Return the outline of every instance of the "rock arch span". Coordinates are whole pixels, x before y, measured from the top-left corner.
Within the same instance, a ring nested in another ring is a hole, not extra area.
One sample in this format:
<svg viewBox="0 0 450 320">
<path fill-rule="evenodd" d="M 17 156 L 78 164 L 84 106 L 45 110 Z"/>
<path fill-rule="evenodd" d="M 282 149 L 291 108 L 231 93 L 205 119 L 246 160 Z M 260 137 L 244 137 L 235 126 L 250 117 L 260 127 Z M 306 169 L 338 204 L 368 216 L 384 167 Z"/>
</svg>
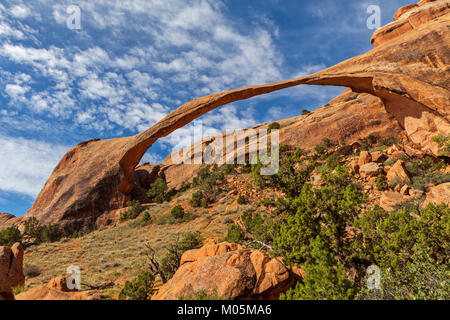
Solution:
<svg viewBox="0 0 450 320">
<path fill-rule="evenodd" d="M 130 194 L 135 186 L 135 168 L 145 153 L 158 139 L 166 136 L 208 112 L 226 104 L 300 85 L 322 85 L 345 86 L 356 92 L 369 93 L 378 97 L 383 101 L 387 112 L 393 114 L 411 139 L 430 153 L 438 153 L 437 147 L 431 139 L 438 134 L 448 135 L 450 131 L 450 94 L 449 90 L 450 74 L 450 50 L 448 46 L 450 42 L 450 17 L 448 6 L 444 15 L 440 9 L 438 16 L 431 18 L 420 26 L 385 41 L 379 41 L 376 48 L 366 53 L 309 76 L 275 83 L 243 88 L 203 97 L 190 101 L 171 113 L 151 128 L 134 136 L 105 140 L 94 140 L 81 143 L 68 152 L 59 163 L 25 217 L 35 216 L 44 223 L 60 222 L 69 230 L 76 229 L 87 223 L 94 224 L 103 213 L 123 207 L 129 199 Z"/>
</svg>

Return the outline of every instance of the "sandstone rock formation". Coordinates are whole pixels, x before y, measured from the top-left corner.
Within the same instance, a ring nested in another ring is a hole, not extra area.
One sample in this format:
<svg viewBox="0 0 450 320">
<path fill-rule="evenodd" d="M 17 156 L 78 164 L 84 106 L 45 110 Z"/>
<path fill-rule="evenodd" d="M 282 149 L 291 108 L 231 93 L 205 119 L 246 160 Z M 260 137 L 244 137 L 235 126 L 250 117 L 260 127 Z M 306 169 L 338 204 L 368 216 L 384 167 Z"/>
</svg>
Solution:
<svg viewBox="0 0 450 320">
<path fill-rule="evenodd" d="M 377 163 L 371 162 L 360 167 L 359 170 L 360 175 L 364 178 L 367 177 L 375 177 L 382 173 L 383 169 L 381 165 Z"/>
<path fill-rule="evenodd" d="M 400 205 L 406 201 L 406 198 L 398 192 L 387 191 L 382 193 L 382 195 L 380 199 L 380 206 L 385 210 L 389 212 L 395 209 L 395 207 Z"/>
<path fill-rule="evenodd" d="M 15 243 L 11 248 L 7 247 L 0 247 L 0 300 L 5 299 L 10 300 L 14 300 L 14 297 L 12 289 L 13 288 L 24 284 L 25 280 L 25 276 L 23 274 L 23 259 L 24 251 L 20 243 Z"/>
<path fill-rule="evenodd" d="M 66 154 L 55 169 L 26 216 L 35 216 L 44 223 L 59 222 L 69 231 L 85 225 L 94 226 L 100 217 L 122 207 L 132 198 L 145 197 L 143 188 L 138 184 L 135 169 L 145 152 L 158 140 L 206 113 L 223 105 L 303 84 L 345 86 L 355 92 L 369 94 L 378 98 L 387 112 L 395 118 L 411 140 L 426 152 L 438 155 L 439 149 L 433 138 L 439 134 L 446 135 L 450 134 L 450 94 L 449 90 L 450 40 L 449 26 L 450 18 L 448 1 L 421 1 L 418 6 L 397 15 L 398 20 L 377 31 L 372 39 L 375 49 L 309 76 L 281 82 L 233 90 L 200 98 L 187 103 L 171 113 L 151 128 L 135 136 L 105 140 L 93 140 L 79 144 Z M 353 127 L 348 120 L 343 126 L 335 125 L 335 131 L 342 130 L 341 136 L 352 133 Z M 285 140 L 297 134 L 293 129 L 291 134 L 285 134 Z M 322 126 L 311 125 L 309 134 Z M 365 118 L 363 112 L 357 119 Z"/>
<path fill-rule="evenodd" d="M 47 285 L 40 286 L 21 293 L 16 296 L 16 300 L 100 300 L 105 299 L 99 290 L 81 291 L 81 292 L 70 290 L 67 287 L 66 281 L 68 276 L 53 278 Z"/>
<path fill-rule="evenodd" d="M 389 183 L 392 183 L 396 181 L 400 183 L 404 183 L 409 184 L 411 181 L 407 172 L 407 170 L 402 160 L 398 160 L 394 165 L 394 166 L 390 168 L 389 172 L 387 174 L 387 179 Z"/>
<path fill-rule="evenodd" d="M 216 291 L 221 298 L 235 298 L 239 299 L 252 298 L 274 299 L 293 285 L 298 278 L 279 260 L 270 258 L 264 251 L 245 249 L 239 245 L 227 243 L 216 244 L 207 245 L 199 249 L 186 252 L 181 259 L 181 266 L 171 280 L 161 287 L 159 291 L 152 299 L 157 300 L 177 300 L 181 297 L 189 299 L 194 297 L 196 292 L 204 290 L 209 293 Z"/>
<path fill-rule="evenodd" d="M 427 197 L 424 203 L 424 207 L 425 206 L 431 203 L 436 204 L 438 204 L 445 203 L 450 205 L 450 182 L 446 183 L 431 187 L 430 186 L 430 190 L 427 194 Z"/>
</svg>

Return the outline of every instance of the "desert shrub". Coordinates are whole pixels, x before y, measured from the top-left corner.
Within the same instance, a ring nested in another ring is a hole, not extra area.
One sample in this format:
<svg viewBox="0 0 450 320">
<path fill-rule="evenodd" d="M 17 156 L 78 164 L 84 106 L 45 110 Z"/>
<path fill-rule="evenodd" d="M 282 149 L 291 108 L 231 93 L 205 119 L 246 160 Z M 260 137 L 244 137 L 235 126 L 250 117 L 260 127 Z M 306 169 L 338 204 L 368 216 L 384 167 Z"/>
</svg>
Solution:
<svg viewBox="0 0 450 320">
<path fill-rule="evenodd" d="M 152 223 L 153 221 L 152 217 L 148 211 L 145 211 L 141 216 L 141 217 L 130 222 L 129 225 L 133 227 L 141 227 L 146 226 Z"/>
<path fill-rule="evenodd" d="M 154 287 L 155 281 L 155 277 L 153 273 L 149 271 L 143 271 L 134 279 L 130 281 L 126 281 L 124 288 L 120 291 L 119 298 L 121 300 L 150 300 L 155 291 L 156 291 Z"/>
<path fill-rule="evenodd" d="M 171 213 L 170 213 L 173 218 L 177 220 L 182 220 L 185 214 L 184 208 L 182 206 L 178 205 L 179 206 L 175 206 L 171 211 Z"/>
<path fill-rule="evenodd" d="M 190 198 L 189 202 L 192 207 L 201 207 L 202 203 L 202 200 L 204 200 L 203 196 L 203 192 L 201 190 L 197 190 L 199 191 L 194 192 L 191 199 Z"/>
<path fill-rule="evenodd" d="M 143 224 L 147 224 L 151 222 L 152 220 L 151 216 L 149 212 L 145 212 L 142 217 L 142 222 Z"/>
<path fill-rule="evenodd" d="M 225 177 L 234 171 L 234 165 L 226 165 L 219 168 L 217 165 L 210 167 L 206 167 L 202 168 L 194 179 L 192 185 L 202 191 L 202 197 L 206 202 L 206 204 L 213 203 L 216 201 L 217 195 L 224 191 L 222 187 L 225 183 Z M 203 206 L 202 205 L 201 199 L 194 199 L 193 204 L 197 207 Z"/>
<path fill-rule="evenodd" d="M 356 245 L 354 252 L 358 253 L 360 259 L 364 260 L 377 265 L 383 269 L 391 269 L 395 272 L 403 269 L 419 249 L 426 249 L 428 254 L 437 262 L 441 263 L 446 261 L 448 253 L 446 247 L 450 240 L 450 236 L 448 233 L 450 226 L 450 208 L 446 204 L 438 205 L 430 204 L 426 208 L 417 210 L 414 215 L 405 209 L 399 210 L 389 213 L 377 206 L 372 210 L 368 211 L 360 218 L 355 222 L 355 226 L 362 230 L 354 244 Z"/>
<path fill-rule="evenodd" d="M 279 189 L 288 196 L 295 196 L 301 188 L 303 184 L 307 182 L 312 172 L 316 166 L 316 162 L 312 160 L 302 160 L 303 152 L 301 149 L 297 149 L 292 153 L 282 159 L 281 160 L 279 171 L 275 176 L 271 176 L 269 182 L 271 186 Z"/>
<path fill-rule="evenodd" d="M 301 112 L 302 115 L 306 115 L 312 112 L 310 111 L 305 109 L 304 108 Z"/>
<path fill-rule="evenodd" d="M 316 155 L 320 158 L 325 159 L 327 155 L 329 150 L 334 147 L 338 145 L 337 144 L 327 138 L 323 138 L 321 144 L 317 145 L 314 149 L 316 153 Z"/>
<path fill-rule="evenodd" d="M 342 160 L 342 156 L 338 153 L 334 153 L 328 157 L 327 162 L 327 168 L 333 170 L 338 166 L 340 165 Z"/>
<path fill-rule="evenodd" d="M 40 223 L 35 217 L 31 217 L 25 221 L 24 228 L 24 236 L 27 236 L 35 239 L 37 243 L 42 241 L 41 237 L 43 229 L 43 228 Z"/>
<path fill-rule="evenodd" d="M 268 127 L 268 133 L 271 133 L 272 130 L 278 130 L 282 127 L 281 126 L 278 122 L 275 122 L 271 123 Z"/>
<path fill-rule="evenodd" d="M 351 299 L 355 294 L 355 285 L 347 276 L 348 268 L 353 265 L 351 259 L 351 249 L 346 245 L 347 233 L 347 228 L 359 214 L 361 204 L 365 202 L 367 196 L 352 183 L 347 168 L 339 165 L 334 171 L 326 170 L 321 174 L 326 183 L 322 188 L 314 189 L 308 184 L 304 184 L 296 196 L 288 197 L 284 200 L 284 209 L 281 213 L 283 217 L 279 224 L 279 228 L 273 242 L 276 252 L 282 255 L 286 263 L 290 265 L 302 265 L 307 272 L 304 281 L 288 292 L 284 298 L 291 299 Z"/>
<path fill-rule="evenodd" d="M 450 296 L 450 288 L 448 284 L 450 280 L 450 273 L 446 265 L 437 263 L 425 250 L 419 249 L 414 254 L 402 270 L 394 270 L 390 268 L 381 270 L 381 288 L 376 290 L 370 290 L 364 287 L 359 293 L 357 298 L 367 300 L 448 300 Z"/>
<path fill-rule="evenodd" d="M 82 229 L 75 231 L 69 236 L 69 238 L 74 239 L 82 237 L 86 235 L 90 232 L 90 230 L 88 226 L 84 226 Z"/>
<path fill-rule="evenodd" d="M 450 182 L 450 174 L 444 174 L 440 172 L 435 172 L 437 173 L 427 173 L 422 176 L 416 176 L 412 177 L 412 182 L 410 185 L 412 188 L 424 191 L 427 191 L 427 187 L 431 184 L 441 184 L 445 183 Z"/>
<path fill-rule="evenodd" d="M 241 195 L 240 194 L 237 200 L 237 202 L 239 205 L 243 205 L 247 202 L 245 198 L 246 197 L 244 197 Z"/>
<path fill-rule="evenodd" d="M 395 137 L 387 137 L 382 139 L 378 142 L 378 146 L 385 146 L 387 147 L 395 145 L 399 143 L 399 138 Z"/>
<path fill-rule="evenodd" d="M 439 184 L 443 183 L 450 182 L 450 174 L 444 174 L 438 171 L 446 166 L 445 161 L 432 159 L 434 158 L 427 156 L 422 159 L 408 159 L 405 165 L 408 171 L 412 176 L 412 181 L 410 185 L 413 188 L 424 191 L 427 191 L 427 186 L 430 184 Z"/>
<path fill-rule="evenodd" d="M 26 278 L 33 278 L 39 276 L 41 272 L 39 268 L 37 266 L 30 264 L 25 264 L 23 268 L 23 272 Z"/>
<path fill-rule="evenodd" d="M 120 219 L 121 222 L 129 220 L 133 220 L 137 218 L 145 209 L 140 203 L 138 200 L 128 201 L 127 205 L 129 208 L 128 210 L 121 214 Z"/>
<path fill-rule="evenodd" d="M 21 242 L 22 240 L 22 236 L 19 230 L 15 227 L 9 227 L 4 230 L 0 232 L 0 246 L 11 246 L 17 242 Z"/>
<path fill-rule="evenodd" d="M 224 238 L 223 241 L 234 243 L 242 243 L 245 239 L 245 232 L 242 228 L 235 224 L 236 225 L 230 225 L 228 228 L 227 234 Z"/>
<path fill-rule="evenodd" d="M 355 93 L 355 94 L 345 99 L 346 102 L 353 101 L 351 100 L 356 100 L 358 98 L 359 94 L 357 93 Z"/>
<path fill-rule="evenodd" d="M 437 136 L 433 138 L 433 141 L 437 143 L 440 149 L 440 154 L 438 155 L 443 156 L 450 157 L 450 137 L 448 136 L 444 136 L 440 134 L 440 135 Z"/>
<path fill-rule="evenodd" d="M 166 252 L 161 261 L 156 261 L 154 251 L 151 247 L 147 246 L 151 252 L 149 263 L 150 270 L 155 274 L 160 275 L 162 282 L 165 283 L 171 279 L 180 266 L 181 258 L 183 254 L 187 251 L 194 249 L 200 248 L 202 244 L 203 239 L 199 232 L 189 232 L 182 235 L 181 239 L 176 241 L 176 243 L 169 245 Z"/>
<path fill-rule="evenodd" d="M 170 213 L 159 217 L 156 221 L 156 224 L 160 225 L 175 224 L 179 224 L 189 222 L 195 219 L 197 216 L 196 214 L 192 212 L 187 212 L 187 214 L 181 206 L 175 206 Z"/>
<path fill-rule="evenodd" d="M 388 181 L 386 175 L 382 174 L 381 174 L 377 177 L 376 182 L 376 186 L 378 191 L 384 191 L 388 189 L 389 185 L 388 186 Z"/>
<path fill-rule="evenodd" d="M 177 191 L 180 193 L 187 191 L 191 186 L 191 183 L 189 183 L 185 181 L 184 181 L 180 187 L 181 188 Z"/>
<path fill-rule="evenodd" d="M 167 191 L 169 189 L 165 180 L 161 178 L 157 178 L 151 185 L 150 188 L 147 193 L 147 196 L 152 202 L 161 203 L 165 202 L 170 200 L 170 196 Z"/>
<path fill-rule="evenodd" d="M 59 224 L 50 224 L 44 226 L 42 232 L 42 241 L 45 242 L 55 242 L 60 240 L 63 236 L 63 231 L 60 227 Z"/>
<path fill-rule="evenodd" d="M 254 213 L 249 211 L 245 211 L 241 217 L 246 232 L 249 233 L 256 242 L 250 243 L 250 245 L 258 249 L 264 249 L 271 248 L 273 241 L 274 236 L 278 230 L 277 227 L 276 219 L 267 215 L 263 216 L 260 212 Z"/>
<path fill-rule="evenodd" d="M 309 263 L 305 264 L 304 269 L 307 275 L 303 281 L 298 283 L 295 288 L 289 289 L 286 293 L 281 295 L 281 300 L 346 300 L 353 299 L 356 293 L 356 289 L 353 282 L 346 276 L 346 271 L 342 263 L 335 258 L 333 254 L 327 247 L 326 241 L 324 241 L 319 238 L 314 238 L 311 242 L 311 258 L 314 263 Z"/>
</svg>

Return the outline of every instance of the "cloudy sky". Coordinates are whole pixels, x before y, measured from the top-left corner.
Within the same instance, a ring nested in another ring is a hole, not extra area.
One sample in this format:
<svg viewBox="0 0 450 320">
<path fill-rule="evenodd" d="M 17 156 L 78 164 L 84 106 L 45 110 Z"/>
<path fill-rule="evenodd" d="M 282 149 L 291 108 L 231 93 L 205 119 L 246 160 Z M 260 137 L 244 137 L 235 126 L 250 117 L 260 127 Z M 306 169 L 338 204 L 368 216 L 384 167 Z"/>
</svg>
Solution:
<svg viewBox="0 0 450 320">
<path fill-rule="evenodd" d="M 411 2 L 399 0 L 338 1 L 334 0 L 265 0 L 253 1 L 231 0 L 16 0 L 0 0 L 0 211 L 22 216 L 29 208 L 53 169 L 64 153 L 79 142 L 95 138 L 104 139 L 135 134 L 150 127 L 180 105 L 197 97 L 235 88 L 283 80 L 309 74 L 372 49 L 369 40 L 373 31 L 366 27 L 368 5 L 380 5 L 382 25 L 390 22 L 396 9 Z M 295 116 L 303 109 L 314 109 L 321 106 L 341 92 L 343 88 L 313 87 L 300 87 L 226 106 L 201 118 L 204 128 L 209 134 Z M 145 161 L 160 162 L 170 151 L 191 142 L 191 125 L 154 144 L 145 157 Z M 76 29 L 76 12 L 80 12 L 80 28 Z"/>
</svg>

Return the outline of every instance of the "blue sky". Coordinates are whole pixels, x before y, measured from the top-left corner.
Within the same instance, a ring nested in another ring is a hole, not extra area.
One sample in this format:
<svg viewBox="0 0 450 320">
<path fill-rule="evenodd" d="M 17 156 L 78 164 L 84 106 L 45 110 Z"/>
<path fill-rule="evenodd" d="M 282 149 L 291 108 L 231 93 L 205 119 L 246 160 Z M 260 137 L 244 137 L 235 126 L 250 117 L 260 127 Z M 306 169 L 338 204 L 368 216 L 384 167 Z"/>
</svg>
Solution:
<svg viewBox="0 0 450 320">
<path fill-rule="evenodd" d="M 25 214 L 62 155 L 79 142 L 95 138 L 105 139 L 135 134 L 148 128 L 180 105 L 197 97 L 239 87 L 283 80 L 309 74 L 370 50 L 370 36 L 374 32 L 366 27 L 367 7 L 373 4 L 381 7 L 382 25 L 390 22 L 395 11 L 410 1 L 392 0 L 345 1 L 283 0 L 240 1 L 236 0 L 102 0 L 61 1 L 41 0 L 18 1 L 0 0 L 0 211 L 20 215 Z M 248 127 L 261 123 L 296 116 L 304 109 L 312 110 L 323 105 L 341 92 L 343 88 L 323 87 L 300 87 L 226 106 L 202 117 L 204 127 L 211 133 Z M 158 142 L 149 151 L 143 159 L 154 163 L 163 160 L 168 153 L 192 142 L 191 125 Z M 70 15 L 66 10 L 71 4 L 80 7 L 81 30 L 67 28 L 66 21 Z"/>
</svg>

